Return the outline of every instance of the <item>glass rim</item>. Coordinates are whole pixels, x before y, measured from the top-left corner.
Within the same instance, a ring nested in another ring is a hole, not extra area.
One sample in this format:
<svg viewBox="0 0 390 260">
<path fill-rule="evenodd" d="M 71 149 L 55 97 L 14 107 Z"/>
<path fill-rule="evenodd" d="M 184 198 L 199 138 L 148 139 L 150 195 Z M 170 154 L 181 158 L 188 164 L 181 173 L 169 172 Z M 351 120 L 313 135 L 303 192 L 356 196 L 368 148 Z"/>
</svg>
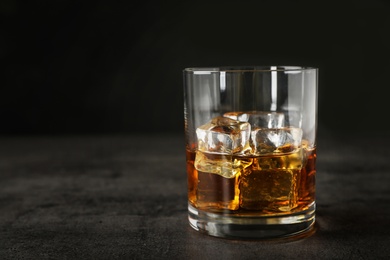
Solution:
<svg viewBox="0 0 390 260">
<path fill-rule="evenodd" d="M 292 72 L 312 70 L 318 70 L 318 67 L 309 66 L 305 66 L 275 65 L 276 66 L 268 65 L 263 65 L 259 66 L 230 66 L 196 67 L 192 67 L 184 68 L 183 71 L 189 73 L 198 73 L 200 74 L 216 72 L 274 72 L 272 71 L 281 72 Z"/>
</svg>

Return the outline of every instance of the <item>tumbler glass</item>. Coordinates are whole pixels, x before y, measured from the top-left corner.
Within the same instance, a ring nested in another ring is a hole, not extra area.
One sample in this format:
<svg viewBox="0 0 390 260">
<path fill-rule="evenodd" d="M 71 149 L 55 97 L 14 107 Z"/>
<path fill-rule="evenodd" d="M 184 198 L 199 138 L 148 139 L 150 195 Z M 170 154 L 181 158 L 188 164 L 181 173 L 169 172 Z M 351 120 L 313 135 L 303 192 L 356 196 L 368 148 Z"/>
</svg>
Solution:
<svg viewBox="0 0 390 260">
<path fill-rule="evenodd" d="M 183 69 L 184 89 L 184 108 L 186 151 L 186 167 L 188 179 L 188 217 L 190 226 L 196 230 L 213 236 L 229 238 L 268 239 L 290 237 L 305 234 L 312 230 L 315 222 L 315 206 L 316 146 L 317 118 L 318 68 L 298 66 L 264 66 L 242 67 L 234 67 L 187 68 Z"/>
</svg>

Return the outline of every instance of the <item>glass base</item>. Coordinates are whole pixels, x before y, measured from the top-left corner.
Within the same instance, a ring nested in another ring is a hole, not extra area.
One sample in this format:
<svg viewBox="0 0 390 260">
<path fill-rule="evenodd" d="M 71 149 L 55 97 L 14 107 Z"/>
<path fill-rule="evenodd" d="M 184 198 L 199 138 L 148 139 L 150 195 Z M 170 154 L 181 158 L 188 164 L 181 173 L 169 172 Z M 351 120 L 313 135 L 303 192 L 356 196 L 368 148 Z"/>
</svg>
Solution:
<svg viewBox="0 0 390 260">
<path fill-rule="evenodd" d="M 315 216 L 315 203 L 313 203 L 307 210 L 286 215 L 270 216 L 236 216 L 212 213 L 196 209 L 189 204 L 188 207 L 188 215 L 190 226 L 197 231 L 213 236 L 218 237 L 237 239 L 274 239 L 299 237 L 309 235 L 314 230 Z"/>
</svg>

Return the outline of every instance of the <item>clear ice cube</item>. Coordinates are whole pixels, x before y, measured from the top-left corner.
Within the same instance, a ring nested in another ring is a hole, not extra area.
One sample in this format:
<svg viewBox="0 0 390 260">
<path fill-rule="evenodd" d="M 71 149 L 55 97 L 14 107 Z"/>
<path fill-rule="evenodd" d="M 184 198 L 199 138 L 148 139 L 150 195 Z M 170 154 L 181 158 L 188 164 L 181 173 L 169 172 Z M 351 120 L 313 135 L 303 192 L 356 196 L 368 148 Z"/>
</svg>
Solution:
<svg viewBox="0 0 390 260">
<path fill-rule="evenodd" d="M 258 128 L 254 129 L 251 133 L 251 139 L 252 153 L 258 155 L 268 154 L 273 153 L 286 153 L 291 152 L 299 148 L 301 144 L 302 140 L 302 129 L 298 128 L 289 128 Z"/>
<path fill-rule="evenodd" d="M 233 178 L 240 170 L 240 165 L 236 165 L 235 161 L 232 159 L 232 155 L 236 153 L 243 153 L 251 149 L 249 140 L 250 140 L 251 127 L 249 123 L 239 121 L 224 117 L 216 117 L 209 122 L 197 128 L 196 132 L 198 140 L 198 150 L 196 154 L 194 165 L 198 171 L 217 174 L 227 178 Z"/>
<path fill-rule="evenodd" d="M 256 127 L 265 128 L 280 128 L 285 126 L 284 121 L 285 123 L 285 117 L 284 113 L 278 112 L 268 111 L 270 112 L 262 111 L 251 111 L 247 112 L 229 112 L 224 114 L 224 117 L 226 117 L 243 122 L 247 122 L 250 123 L 253 128 L 258 128 Z"/>
<path fill-rule="evenodd" d="M 220 116 L 213 119 L 207 123 L 197 128 L 196 132 L 198 141 L 198 150 L 202 152 L 224 154 L 231 154 L 239 152 L 243 150 L 248 149 L 250 136 L 251 128 L 250 124 L 246 122 L 242 122 L 225 117 Z"/>
</svg>

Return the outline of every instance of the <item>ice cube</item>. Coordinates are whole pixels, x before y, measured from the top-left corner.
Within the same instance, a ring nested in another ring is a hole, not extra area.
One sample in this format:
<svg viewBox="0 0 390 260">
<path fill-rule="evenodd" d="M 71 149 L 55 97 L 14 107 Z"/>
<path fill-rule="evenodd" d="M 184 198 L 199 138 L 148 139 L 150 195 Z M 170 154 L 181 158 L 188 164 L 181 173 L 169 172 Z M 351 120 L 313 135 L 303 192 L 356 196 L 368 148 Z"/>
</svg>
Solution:
<svg viewBox="0 0 390 260">
<path fill-rule="evenodd" d="M 209 153 L 205 153 L 200 151 L 197 151 L 194 164 L 195 168 L 200 172 L 216 174 L 220 175 L 226 178 L 231 178 L 235 176 L 238 171 L 234 170 L 233 164 L 232 155 L 220 154 Z"/>
<path fill-rule="evenodd" d="M 301 144 L 302 140 L 302 129 L 298 128 L 286 127 L 284 128 L 255 128 L 251 133 L 251 140 L 252 152 L 257 155 L 260 155 L 272 153 L 285 153 L 292 152 L 299 148 Z"/>
<path fill-rule="evenodd" d="M 271 159 L 268 157 L 257 157 L 252 167 L 241 175 L 240 186 L 240 206 L 245 209 L 254 210 L 263 210 L 267 212 L 289 211 L 297 206 L 298 192 L 298 187 L 297 182 L 299 178 L 300 169 L 296 169 L 282 168 L 289 159 L 281 156 Z M 263 160 L 278 160 L 280 165 L 279 168 L 264 169 L 259 166 L 259 164 L 264 164 Z"/>
<path fill-rule="evenodd" d="M 242 122 L 225 117 L 220 116 L 213 119 L 207 123 L 197 128 L 196 132 L 198 141 L 198 150 L 202 152 L 224 154 L 231 154 L 241 152 L 246 149 L 250 149 L 249 143 L 251 128 L 250 124 L 246 122 Z"/>
<path fill-rule="evenodd" d="M 227 178 L 233 178 L 240 170 L 240 165 L 236 165 L 232 157 L 233 154 L 240 153 L 244 153 L 251 149 L 249 140 L 250 138 L 251 127 L 249 123 L 243 122 L 220 116 L 212 119 L 211 121 L 197 128 L 196 132 L 198 140 L 198 150 L 196 154 L 194 165 L 197 171 L 217 174 Z"/>
<path fill-rule="evenodd" d="M 268 111 L 270 112 L 264 111 L 250 111 L 248 112 L 229 112 L 224 114 L 224 117 L 226 117 L 243 122 L 247 122 L 250 123 L 253 128 L 259 127 L 264 128 L 279 128 L 284 127 L 285 117 L 284 113 L 278 112 Z"/>
</svg>

